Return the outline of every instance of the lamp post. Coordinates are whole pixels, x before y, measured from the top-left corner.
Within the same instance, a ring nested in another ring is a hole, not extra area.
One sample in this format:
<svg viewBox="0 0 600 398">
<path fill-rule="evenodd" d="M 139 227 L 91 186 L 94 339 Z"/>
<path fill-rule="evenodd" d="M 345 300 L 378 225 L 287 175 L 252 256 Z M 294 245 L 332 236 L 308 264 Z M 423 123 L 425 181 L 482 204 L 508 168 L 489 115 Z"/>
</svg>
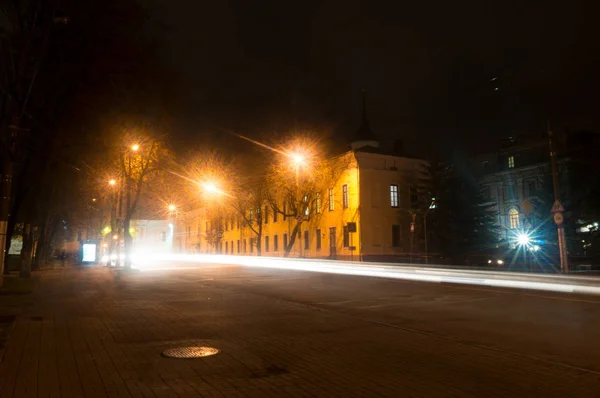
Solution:
<svg viewBox="0 0 600 398">
<path fill-rule="evenodd" d="M 113 235 L 117 230 L 117 200 L 118 192 L 116 187 L 117 183 L 115 179 L 112 179 L 107 182 L 112 189 L 111 214 L 110 225 L 110 231 Z M 109 253 L 107 266 L 112 264 L 112 256 L 115 252 L 116 243 L 114 239 L 110 239 L 109 246 Z"/>
<path fill-rule="evenodd" d="M 296 192 L 295 196 L 302 204 L 304 199 L 305 198 L 298 198 L 299 188 L 299 170 L 300 166 L 304 164 L 305 158 L 302 154 L 298 153 L 293 153 L 291 156 L 295 171 L 295 186 Z M 298 230 L 297 235 L 299 242 L 299 257 L 303 257 L 303 247 L 301 229 L 301 223 L 304 216 L 304 209 L 303 205 L 300 209 L 300 214 L 297 215 L 297 222 L 299 222 Z"/>
<path fill-rule="evenodd" d="M 560 200 L 560 186 L 557 162 L 557 157 L 553 141 L 553 133 L 548 122 L 549 149 L 552 173 L 554 194 L 555 200 L 551 211 L 554 215 L 554 220 L 557 226 L 558 243 L 559 249 L 560 264 L 561 272 L 568 273 L 568 255 L 565 235 L 564 226 L 564 218 L 563 214 L 565 210 Z"/>
</svg>

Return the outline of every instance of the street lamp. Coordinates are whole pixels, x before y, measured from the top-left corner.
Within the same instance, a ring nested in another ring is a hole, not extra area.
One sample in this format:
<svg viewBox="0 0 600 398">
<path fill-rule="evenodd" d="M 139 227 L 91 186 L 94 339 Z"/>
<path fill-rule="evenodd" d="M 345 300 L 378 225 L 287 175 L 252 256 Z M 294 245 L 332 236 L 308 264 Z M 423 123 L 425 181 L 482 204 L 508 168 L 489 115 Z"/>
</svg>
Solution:
<svg viewBox="0 0 600 398">
<path fill-rule="evenodd" d="M 171 212 L 174 212 L 176 210 L 176 206 L 173 204 L 172 204 L 168 206 L 168 210 Z"/>
<path fill-rule="evenodd" d="M 205 190 L 211 193 L 217 192 L 217 187 L 212 183 L 205 183 L 203 186 Z"/>
<path fill-rule="evenodd" d="M 520 233 L 517 237 L 517 241 L 520 246 L 528 246 L 531 240 L 529 236 L 530 235 L 528 235 L 524 233 Z"/>
<path fill-rule="evenodd" d="M 108 181 L 109 185 L 113 186 L 116 185 L 116 180 L 112 179 Z"/>
<path fill-rule="evenodd" d="M 134 151 L 138 151 L 140 148 L 139 144 L 135 144 L 131 146 L 131 149 Z"/>
</svg>

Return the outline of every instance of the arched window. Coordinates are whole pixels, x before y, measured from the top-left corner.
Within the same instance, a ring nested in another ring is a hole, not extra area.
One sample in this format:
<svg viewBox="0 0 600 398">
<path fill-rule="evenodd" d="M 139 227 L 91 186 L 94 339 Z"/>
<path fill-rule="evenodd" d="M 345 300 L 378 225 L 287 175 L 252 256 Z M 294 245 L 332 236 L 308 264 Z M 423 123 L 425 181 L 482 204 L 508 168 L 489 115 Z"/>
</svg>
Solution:
<svg viewBox="0 0 600 398">
<path fill-rule="evenodd" d="M 510 229 L 515 229 L 519 228 L 519 214 L 518 210 L 512 208 L 509 212 L 509 223 Z"/>
</svg>

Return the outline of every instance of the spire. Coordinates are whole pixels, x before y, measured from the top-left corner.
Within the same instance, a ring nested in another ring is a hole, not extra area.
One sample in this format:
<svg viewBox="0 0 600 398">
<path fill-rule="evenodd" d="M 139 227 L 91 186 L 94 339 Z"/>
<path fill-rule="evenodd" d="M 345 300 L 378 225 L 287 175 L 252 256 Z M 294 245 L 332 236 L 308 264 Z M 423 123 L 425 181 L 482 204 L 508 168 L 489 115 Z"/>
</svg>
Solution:
<svg viewBox="0 0 600 398">
<path fill-rule="evenodd" d="M 366 94 L 365 90 L 362 90 L 361 94 L 362 110 L 361 124 L 357 132 L 355 141 L 351 145 L 354 150 L 359 149 L 365 147 L 369 147 L 376 148 L 380 145 L 370 128 L 368 119 L 367 115 Z"/>
</svg>

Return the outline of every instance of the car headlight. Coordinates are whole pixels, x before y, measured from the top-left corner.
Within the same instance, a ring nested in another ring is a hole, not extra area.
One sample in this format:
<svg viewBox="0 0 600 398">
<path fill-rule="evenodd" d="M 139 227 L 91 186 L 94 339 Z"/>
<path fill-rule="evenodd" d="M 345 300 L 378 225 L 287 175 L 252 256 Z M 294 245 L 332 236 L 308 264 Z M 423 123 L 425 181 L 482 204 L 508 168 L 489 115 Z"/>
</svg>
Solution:
<svg viewBox="0 0 600 398">
<path fill-rule="evenodd" d="M 492 262 L 492 260 L 488 260 L 488 264 L 491 264 Z"/>
<path fill-rule="evenodd" d="M 502 260 L 497 260 L 497 264 L 500 265 L 504 264 L 504 261 Z"/>
</svg>

